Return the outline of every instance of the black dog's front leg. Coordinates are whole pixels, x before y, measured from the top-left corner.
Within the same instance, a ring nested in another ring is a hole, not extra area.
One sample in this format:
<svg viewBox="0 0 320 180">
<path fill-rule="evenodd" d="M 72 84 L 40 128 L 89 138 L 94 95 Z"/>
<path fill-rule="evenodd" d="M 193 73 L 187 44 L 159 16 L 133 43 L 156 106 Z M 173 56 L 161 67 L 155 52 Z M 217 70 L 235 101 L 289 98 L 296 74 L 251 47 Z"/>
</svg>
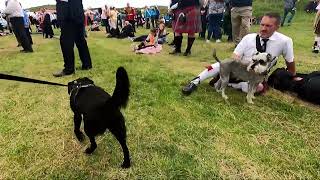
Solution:
<svg viewBox="0 0 320 180">
<path fill-rule="evenodd" d="M 81 142 L 84 140 L 84 135 L 80 130 L 81 123 L 82 119 L 82 117 L 80 113 L 74 113 L 74 132 L 78 140 Z"/>
<path fill-rule="evenodd" d="M 95 141 L 95 137 L 93 136 L 89 136 L 90 141 L 91 143 L 90 147 L 88 147 L 85 151 L 86 154 L 90 154 L 94 152 L 94 151 L 97 147 L 97 145 Z"/>
</svg>

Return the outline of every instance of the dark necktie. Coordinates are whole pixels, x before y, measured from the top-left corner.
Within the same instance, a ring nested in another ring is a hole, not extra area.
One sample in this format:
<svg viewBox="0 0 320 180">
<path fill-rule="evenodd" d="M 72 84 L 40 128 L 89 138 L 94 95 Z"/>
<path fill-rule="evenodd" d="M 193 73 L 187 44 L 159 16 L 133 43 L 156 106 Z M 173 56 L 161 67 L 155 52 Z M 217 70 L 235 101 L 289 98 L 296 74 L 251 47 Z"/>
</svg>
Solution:
<svg viewBox="0 0 320 180">
<path fill-rule="evenodd" d="M 262 47 L 262 52 L 266 52 L 267 43 L 269 39 L 262 39 L 263 42 Z"/>
</svg>

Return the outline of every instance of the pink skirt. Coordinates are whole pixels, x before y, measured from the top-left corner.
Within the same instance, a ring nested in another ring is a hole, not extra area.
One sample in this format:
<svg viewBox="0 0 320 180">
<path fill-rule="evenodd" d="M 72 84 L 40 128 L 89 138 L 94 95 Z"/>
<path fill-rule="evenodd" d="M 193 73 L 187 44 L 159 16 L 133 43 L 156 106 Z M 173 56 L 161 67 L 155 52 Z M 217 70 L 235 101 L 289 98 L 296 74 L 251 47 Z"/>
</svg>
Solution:
<svg viewBox="0 0 320 180">
<path fill-rule="evenodd" d="M 148 47 L 138 50 L 134 51 L 138 54 L 155 54 L 161 52 L 162 48 L 162 45 L 158 45 L 156 46 L 152 46 Z"/>
</svg>

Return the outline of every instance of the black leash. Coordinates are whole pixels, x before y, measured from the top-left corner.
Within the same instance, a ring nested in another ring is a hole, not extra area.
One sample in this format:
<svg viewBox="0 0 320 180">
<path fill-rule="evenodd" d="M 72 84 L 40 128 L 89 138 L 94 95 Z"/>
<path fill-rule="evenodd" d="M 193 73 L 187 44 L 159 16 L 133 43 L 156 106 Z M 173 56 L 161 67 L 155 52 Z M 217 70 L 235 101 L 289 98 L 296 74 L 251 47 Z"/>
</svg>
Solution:
<svg viewBox="0 0 320 180">
<path fill-rule="evenodd" d="M 0 73 L 0 79 L 10 80 L 24 82 L 28 82 L 42 84 L 54 85 L 59 86 L 68 86 L 63 84 L 51 82 L 45 81 L 34 79 L 22 77 L 10 75 Z"/>
</svg>

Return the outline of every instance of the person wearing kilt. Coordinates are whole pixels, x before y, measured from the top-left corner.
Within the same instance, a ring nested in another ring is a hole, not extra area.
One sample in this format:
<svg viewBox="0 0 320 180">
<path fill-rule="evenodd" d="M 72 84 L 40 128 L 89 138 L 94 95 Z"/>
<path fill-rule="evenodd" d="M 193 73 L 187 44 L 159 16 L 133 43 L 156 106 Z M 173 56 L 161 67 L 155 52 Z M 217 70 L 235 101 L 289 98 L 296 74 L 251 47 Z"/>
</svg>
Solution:
<svg viewBox="0 0 320 180">
<path fill-rule="evenodd" d="M 172 27 L 175 35 L 174 40 L 175 50 L 169 54 L 177 54 L 181 53 L 181 48 L 183 36 L 183 32 L 188 34 L 187 48 L 183 55 L 186 56 L 190 55 L 192 46 L 195 39 L 195 33 L 201 32 L 201 23 L 200 4 L 203 4 L 201 0 L 180 0 L 178 1 L 172 0 L 172 6 L 178 6 L 173 10 L 174 18 L 172 23 Z"/>
<path fill-rule="evenodd" d="M 313 47 L 313 51 L 311 52 L 315 53 L 319 53 L 320 47 L 320 1 L 318 0 L 318 6 L 316 7 L 317 11 L 317 12 L 314 22 L 314 31 L 316 35 L 315 36 L 315 41 Z"/>
</svg>

